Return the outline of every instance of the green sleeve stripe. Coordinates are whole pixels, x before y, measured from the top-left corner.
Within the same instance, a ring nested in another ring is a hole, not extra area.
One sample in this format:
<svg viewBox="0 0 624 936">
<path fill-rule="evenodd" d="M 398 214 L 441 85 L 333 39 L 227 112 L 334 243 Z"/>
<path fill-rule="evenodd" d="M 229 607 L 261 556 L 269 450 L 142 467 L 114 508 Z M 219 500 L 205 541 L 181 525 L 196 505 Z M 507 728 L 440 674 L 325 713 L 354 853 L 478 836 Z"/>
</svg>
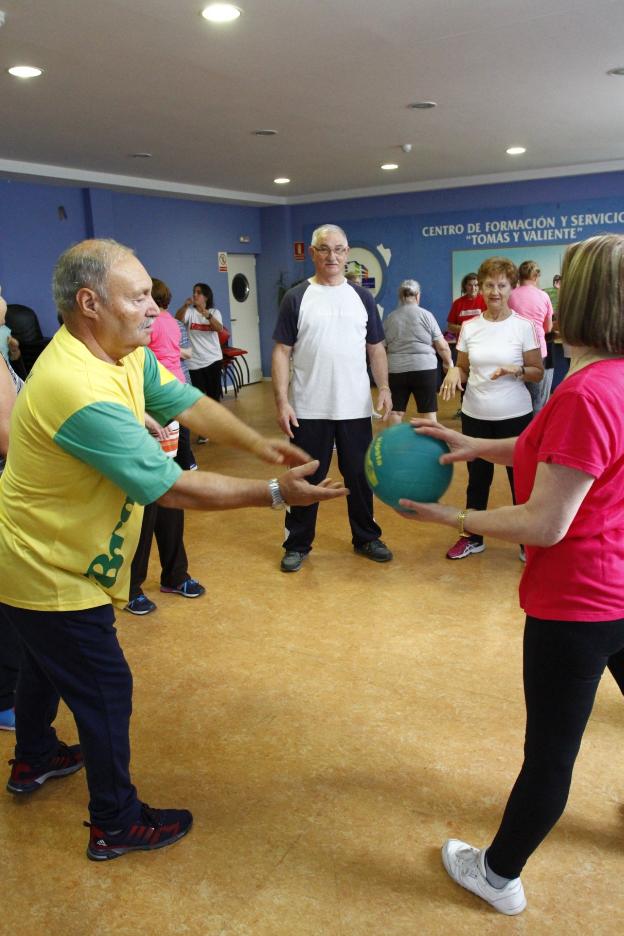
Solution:
<svg viewBox="0 0 624 936">
<path fill-rule="evenodd" d="M 156 500 L 172 487 L 182 470 L 173 459 L 166 456 L 158 443 L 137 420 L 128 408 L 116 403 L 99 402 L 87 406 L 76 412 L 63 423 L 55 435 L 54 440 L 64 451 L 95 469 L 118 486 L 135 501 L 144 505 Z"/>
<path fill-rule="evenodd" d="M 146 409 L 161 425 L 165 425 L 203 396 L 200 390 L 181 382 L 158 362 L 151 349 L 146 348 L 144 360 L 144 392 Z"/>
</svg>

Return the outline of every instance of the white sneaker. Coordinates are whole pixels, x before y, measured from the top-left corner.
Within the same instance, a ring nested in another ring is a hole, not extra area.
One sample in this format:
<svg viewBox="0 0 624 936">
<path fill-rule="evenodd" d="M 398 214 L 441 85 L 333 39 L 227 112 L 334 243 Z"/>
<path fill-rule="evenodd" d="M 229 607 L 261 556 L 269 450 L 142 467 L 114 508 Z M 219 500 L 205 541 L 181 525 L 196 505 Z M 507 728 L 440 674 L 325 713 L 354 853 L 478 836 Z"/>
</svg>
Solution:
<svg viewBox="0 0 624 936">
<path fill-rule="evenodd" d="M 449 876 L 461 886 L 475 894 L 490 904 L 498 911 L 507 915 L 519 914 L 526 908 L 526 899 L 520 878 L 512 879 L 503 888 L 498 889 L 489 884 L 486 878 L 485 867 L 485 850 L 479 850 L 459 840 L 449 839 L 444 844 L 442 850 L 442 858 L 444 866 Z"/>
</svg>

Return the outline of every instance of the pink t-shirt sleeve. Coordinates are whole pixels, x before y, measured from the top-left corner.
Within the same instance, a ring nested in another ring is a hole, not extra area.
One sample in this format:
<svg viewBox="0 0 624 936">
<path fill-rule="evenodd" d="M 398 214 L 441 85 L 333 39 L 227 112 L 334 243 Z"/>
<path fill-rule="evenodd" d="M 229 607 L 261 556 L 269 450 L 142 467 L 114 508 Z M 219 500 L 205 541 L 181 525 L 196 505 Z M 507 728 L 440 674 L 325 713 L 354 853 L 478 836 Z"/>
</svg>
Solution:
<svg viewBox="0 0 624 936">
<path fill-rule="evenodd" d="M 616 444 L 607 415 L 595 400 L 590 400 L 582 393 L 564 393 L 559 397 L 553 395 L 548 422 L 537 450 L 537 462 L 555 463 L 582 471 L 596 478 L 600 477 L 612 461 Z"/>
</svg>

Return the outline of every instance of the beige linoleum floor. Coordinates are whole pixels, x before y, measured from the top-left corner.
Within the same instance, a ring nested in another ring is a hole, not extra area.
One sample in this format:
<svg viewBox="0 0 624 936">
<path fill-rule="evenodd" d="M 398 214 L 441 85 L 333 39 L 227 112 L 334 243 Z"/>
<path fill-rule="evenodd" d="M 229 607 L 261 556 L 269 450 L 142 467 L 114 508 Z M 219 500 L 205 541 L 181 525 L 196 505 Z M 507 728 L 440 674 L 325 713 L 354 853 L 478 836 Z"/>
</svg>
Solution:
<svg viewBox="0 0 624 936">
<path fill-rule="evenodd" d="M 280 574 L 282 516 L 266 509 L 186 516 L 190 570 L 208 589 L 197 602 L 158 593 L 156 562 L 152 562 L 146 592 L 158 602 L 158 611 L 146 618 L 118 614 L 119 635 L 134 672 L 133 771 L 141 797 L 156 806 L 187 806 L 196 816 L 191 835 L 170 849 L 132 855 L 102 865 L 86 861 L 86 791 L 83 773 L 49 783 L 23 803 L 0 793 L 0 934 L 109 936 L 423 936 L 513 933 L 531 936 L 622 933 L 624 926 L 623 704 L 615 685 L 605 677 L 583 746 L 566 815 L 524 871 L 529 908 L 517 918 L 502 917 L 451 882 L 441 867 L 439 848 L 450 834 L 480 845 L 489 842 L 521 760 L 523 721 L 520 659 L 522 623 L 516 591 L 521 569 L 514 546 L 492 540 L 484 553 L 453 564 L 443 556 L 453 538 L 449 531 L 404 521 L 381 504 L 376 511 L 396 559 L 389 565 L 377 565 L 353 554 L 343 502 L 321 506 L 315 550 L 299 574 Z M 274 431 L 270 384 L 250 387 L 224 404 L 268 434 Z M 272 468 L 209 444 L 195 448 L 202 467 L 269 479 Z M 463 504 L 465 468 L 458 468 L 446 500 Z M 503 469 L 497 469 L 493 503 L 509 499 Z M 70 716 L 62 709 L 58 722 L 62 738 L 77 740 Z M 11 757 L 12 737 L 0 732 L 0 757 Z"/>
</svg>

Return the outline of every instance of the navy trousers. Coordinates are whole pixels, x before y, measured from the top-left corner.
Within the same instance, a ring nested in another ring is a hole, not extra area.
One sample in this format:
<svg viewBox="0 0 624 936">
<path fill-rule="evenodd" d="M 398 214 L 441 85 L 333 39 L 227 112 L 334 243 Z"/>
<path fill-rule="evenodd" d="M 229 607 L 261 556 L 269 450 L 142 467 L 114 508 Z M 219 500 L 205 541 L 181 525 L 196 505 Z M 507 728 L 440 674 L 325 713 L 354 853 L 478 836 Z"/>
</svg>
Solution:
<svg viewBox="0 0 624 936">
<path fill-rule="evenodd" d="M 327 477 L 335 443 L 338 460 L 338 465 L 346 486 L 350 491 L 347 501 L 348 516 L 352 534 L 352 543 L 358 546 L 379 538 L 382 531 L 373 518 L 373 495 L 367 483 L 364 470 L 364 455 L 372 439 L 371 418 L 338 421 L 299 419 L 299 428 L 293 427 L 293 443 L 299 446 L 320 462 L 318 471 L 308 479 L 312 484 L 317 483 Z M 288 535 L 283 545 L 286 550 L 307 553 L 311 550 L 315 532 L 318 504 L 304 507 L 294 507 L 287 513 L 285 522 Z"/>
<path fill-rule="evenodd" d="M 9 622 L 0 617 L 0 712 L 14 707 L 14 698 L 20 659 L 20 644 L 13 627 Z"/>
<path fill-rule="evenodd" d="M 131 577 L 129 599 L 132 600 L 142 593 L 142 586 L 147 576 L 152 540 L 155 534 L 161 566 L 160 584 L 169 587 L 178 587 L 188 576 L 188 562 L 184 544 L 184 511 L 176 508 L 165 508 L 154 502 L 145 507 L 139 540 L 131 566 Z"/>
<path fill-rule="evenodd" d="M 132 675 L 117 639 L 112 605 L 105 605 L 81 611 L 53 612 L 25 610 L 0 604 L 0 617 L 14 627 L 23 648 L 15 700 L 16 726 L 16 759 L 36 765 L 55 752 L 58 738 L 52 724 L 56 716 L 60 698 L 66 703 L 76 722 L 90 796 L 89 809 L 92 821 L 105 829 L 114 830 L 133 823 L 140 815 L 140 803 L 130 777 L 129 723 L 132 709 Z"/>
</svg>

